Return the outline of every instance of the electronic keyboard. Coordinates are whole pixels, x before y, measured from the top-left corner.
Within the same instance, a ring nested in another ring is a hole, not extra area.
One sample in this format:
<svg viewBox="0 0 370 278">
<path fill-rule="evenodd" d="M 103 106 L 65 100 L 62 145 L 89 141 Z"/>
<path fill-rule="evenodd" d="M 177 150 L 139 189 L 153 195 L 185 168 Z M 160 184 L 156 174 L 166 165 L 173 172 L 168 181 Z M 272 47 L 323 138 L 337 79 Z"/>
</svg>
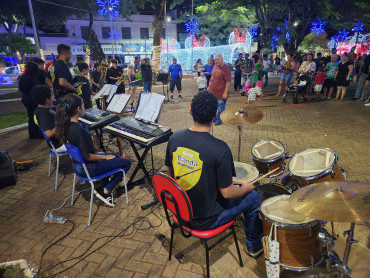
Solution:
<svg viewBox="0 0 370 278">
<path fill-rule="evenodd" d="M 84 116 L 79 118 L 79 121 L 83 124 L 87 125 L 90 130 L 103 128 L 104 127 L 114 122 L 119 120 L 120 118 L 118 115 L 105 111 L 93 108 L 88 108 L 85 112 Z"/>
</svg>

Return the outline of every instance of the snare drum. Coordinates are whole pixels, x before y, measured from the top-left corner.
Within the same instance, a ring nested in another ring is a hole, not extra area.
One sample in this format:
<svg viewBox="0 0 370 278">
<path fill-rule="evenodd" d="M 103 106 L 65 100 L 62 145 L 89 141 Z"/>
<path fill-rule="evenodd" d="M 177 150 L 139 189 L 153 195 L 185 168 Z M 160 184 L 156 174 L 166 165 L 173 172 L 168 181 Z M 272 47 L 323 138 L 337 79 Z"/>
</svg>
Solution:
<svg viewBox="0 0 370 278">
<path fill-rule="evenodd" d="M 277 240 L 280 244 L 280 252 L 279 261 L 281 266 L 286 269 L 298 271 L 305 271 L 320 261 L 321 255 L 321 242 L 317 237 L 321 227 L 321 221 L 307 217 L 293 210 L 289 203 L 289 195 L 279 195 L 265 200 L 261 205 L 261 210 L 260 214 L 262 219 L 264 233 L 265 237 L 269 235 L 272 223 L 277 225 Z"/>
<path fill-rule="evenodd" d="M 238 162 L 234 161 L 234 165 L 236 174 L 236 177 L 233 177 L 233 182 L 236 183 L 242 183 L 248 181 L 252 181 L 258 178 L 259 174 L 259 172 L 257 168 L 250 164 L 246 163 Z"/>
<path fill-rule="evenodd" d="M 346 180 L 337 162 L 338 159 L 336 153 L 329 149 L 325 148 L 308 148 L 294 155 L 289 163 L 288 168 L 290 174 L 293 178 L 301 187 L 306 185 L 311 184 L 327 181 L 341 181 Z"/>
<path fill-rule="evenodd" d="M 261 174 L 265 174 L 274 169 L 279 168 L 278 170 L 273 173 L 270 177 L 279 176 L 284 170 L 285 149 L 284 145 L 280 142 L 276 140 L 270 139 L 264 139 L 255 143 L 252 147 L 251 153 L 252 155 L 253 161 L 255 165 Z"/>
</svg>

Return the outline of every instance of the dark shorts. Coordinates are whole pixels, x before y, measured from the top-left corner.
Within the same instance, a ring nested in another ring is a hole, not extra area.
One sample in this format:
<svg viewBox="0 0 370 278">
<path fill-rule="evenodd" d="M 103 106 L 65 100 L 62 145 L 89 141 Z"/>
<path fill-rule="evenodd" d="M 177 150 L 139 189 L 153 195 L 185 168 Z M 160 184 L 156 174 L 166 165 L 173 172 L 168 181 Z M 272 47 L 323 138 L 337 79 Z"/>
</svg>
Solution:
<svg viewBox="0 0 370 278">
<path fill-rule="evenodd" d="M 179 78 L 177 79 L 171 79 L 170 82 L 170 91 L 174 91 L 175 85 L 177 89 L 179 91 L 183 90 L 182 89 L 181 84 L 181 79 Z"/>
<path fill-rule="evenodd" d="M 328 88 L 332 87 L 334 88 L 336 87 L 336 83 L 335 83 L 334 79 L 325 79 L 323 85 L 324 88 Z"/>
</svg>

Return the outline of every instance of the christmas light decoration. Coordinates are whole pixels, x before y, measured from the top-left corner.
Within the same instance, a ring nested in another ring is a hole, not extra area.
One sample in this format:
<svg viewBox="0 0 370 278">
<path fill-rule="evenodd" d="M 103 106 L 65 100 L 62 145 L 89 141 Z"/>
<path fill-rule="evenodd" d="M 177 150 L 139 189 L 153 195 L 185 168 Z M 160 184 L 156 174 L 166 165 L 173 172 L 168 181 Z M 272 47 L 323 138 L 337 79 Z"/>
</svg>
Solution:
<svg viewBox="0 0 370 278">
<path fill-rule="evenodd" d="M 258 25 L 254 25 L 253 23 L 247 28 L 249 35 L 250 33 L 251 38 L 256 37 L 258 34 Z"/>
<path fill-rule="evenodd" d="M 338 41 L 343 41 L 347 38 L 350 33 L 350 32 L 345 29 L 339 31 L 337 37 L 338 35 Z"/>
<path fill-rule="evenodd" d="M 117 40 L 120 40 L 121 38 L 120 33 L 115 29 L 117 28 L 113 27 L 113 31 L 108 33 L 109 37 L 110 40 L 114 40 L 116 44 Z"/>
<path fill-rule="evenodd" d="M 179 43 L 178 43 L 176 39 L 172 38 L 169 42 L 168 47 L 167 44 L 166 40 L 165 40 L 161 38 L 161 47 L 162 51 L 166 51 L 167 49 L 170 50 L 177 50 L 181 49 L 181 47 Z"/>
<path fill-rule="evenodd" d="M 315 33 L 317 37 L 320 34 L 325 32 L 325 23 L 326 25 L 327 21 L 321 21 L 320 17 L 318 20 L 317 18 L 317 21 L 312 22 L 312 26 L 310 30 L 310 31 Z"/>
<path fill-rule="evenodd" d="M 186 33 L 188 33 L 190 35 L 195 35 L 198 31 L 199 33 L 199 22 L 194 20 L 192 17 L 186 24 L 185 22 L 186 28 Z"/>
<path fill-rule="evenodd" d="M 359 22 L 361 21 L 358 21 L 358 22 L 354 24 L 354 28 L 353 28 L 355 32 L 355 33 L 359 33 L 359 32 L 363 31 L 363 29 L 364 25 Z"/>
<path fill-rule="evenodd" d="M 120 16 L 119 15 L 119 13 L 117 9 L 119 6 L 119 0 L 97 0 L 96 2 L 99 8 L 98 13 L 103 16 L 109 15 L 109 20 L 112 21 L 114 17 Z"/>
<path fill-rule="evenodd" d="M 212 55 L 221 54 L 225 63 L 233 63 L 235 58 L 236 53 L 240 53 L 247 52 L 251 46 L 251 42 L 252 38 L 249 32 L 246 34 L 246 38 L 245 43 L 234 43 L 234 32 L 232 32 L 229 37 L 229 45 L 223 45 L 210 47 L 210 42 L 208 38 L 204 35 L 201 36 L 197 42 L 195 36 L 191 35 L 186 39 L 185 44 L 185 49 L 177 49 L 168 51 L 168 59 L 171 61 L 173 57 L 177 58 L 178 62 L 182 67 L 184 69 L 193 69 L 194 64 L 198 59 L 202 59 L 202 61 L 206 61 Z M 167 66 L 167 50 L 161 51 L 161 68 L 165 69 Z"/>
</svg>

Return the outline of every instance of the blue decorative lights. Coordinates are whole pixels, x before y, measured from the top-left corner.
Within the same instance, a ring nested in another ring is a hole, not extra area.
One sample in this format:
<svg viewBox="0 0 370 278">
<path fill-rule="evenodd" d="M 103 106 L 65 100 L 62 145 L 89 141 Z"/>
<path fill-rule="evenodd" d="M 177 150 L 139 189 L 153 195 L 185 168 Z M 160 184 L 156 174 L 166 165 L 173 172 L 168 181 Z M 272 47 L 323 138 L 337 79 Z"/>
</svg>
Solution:
<svg viewBox="0 0 370 278">
<path fill-rule="evenodd" d="M 355 33 L 359 33 L 359 32 L 363 31 L 363 29 L 364 25 L 359 22 L 361 21 L 358 21 L 358 22 L 354 24 L 354 28 L 353 28 L 355 32 Z"/>
<path fill-rule="evenodd" d="M 96 2 L 99 7 L 98 14 L 104 16 L 109 15 L 109 20 L 112 21 L 114 17 L 120 16 L 119 15 L 119 13 L 117 9 L 119 6 L 119 0 L 96 0 Z"/>
<path fill-rule="evenodd" d="M 188 35 L 194 35 L 198 32 L 200 31 L 199 26 L 199 22 L 194 20 L 192 17 L 186 24 L 185 22 L 186 28 L 186 33 L 188 33 Z"/>
<path fill-rule="evenodd" d="M 320 34 L 325 32 L 325 23 L 326 25 L 327 21 L 321 21 L 320 17 L 318 20 L 317 18 L 317 21 L 312 22 L 312 26 L 310 30 L 310 31 L 315 33 L 317 37 Z"/>
<path fill-rule="evenodd" d="M 247 29 L 250 34 L 252 38 L 257 36 L 258 34 L 258 25 L 254 25 L 253 22 Z"/>
<path fill-rule="evenodd" d="M 347 38 L 350 33 L 350 32 L 345 29 L 339 31 L 337 37 L 338 35 L 338 41 L 343 41 Z"/>
<path fill-rule="evenodd" d="M 110 40 L 114 40 L 116 44 L 117 40 L 120 40 L 121 37 L 119 32 L 117 31 L 115 27 L 113 27 L 113 31 L 108 33 L 109 37 Z"/>
</svg>

